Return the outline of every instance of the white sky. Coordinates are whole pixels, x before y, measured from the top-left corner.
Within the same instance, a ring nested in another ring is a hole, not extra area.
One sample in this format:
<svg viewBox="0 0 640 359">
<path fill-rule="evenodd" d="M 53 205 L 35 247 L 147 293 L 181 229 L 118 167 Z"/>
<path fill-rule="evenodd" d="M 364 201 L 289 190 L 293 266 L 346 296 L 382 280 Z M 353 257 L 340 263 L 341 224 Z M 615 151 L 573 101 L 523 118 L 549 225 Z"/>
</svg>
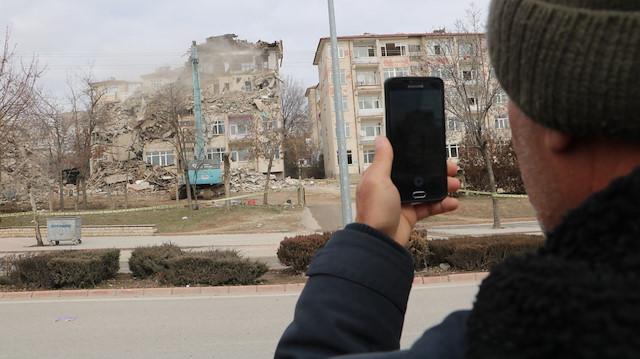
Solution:
<svg viewBox="0 0 640 359">
<path fill-rule="evenodd" d="M 0 7 L 0 33 L 4 37 L 6 25 L 11 27 L 10 43 L 16 45 L 18 54 L 27 61 L 35 54 L 47 69 L 41 85 L 45 90 L 59 95 L 66 90 L 67 77 L 91 69 L 95 80 L 104 80 L 113 77 L 123 80 L 139 81 L 139 75 L 153 72 L 158 67 L 165 65 L 176 67 L 184 65 L 192 40 L 202 43 L 207 37 L 231 33 L 252 42 L 283 40 L 284 58 L 281 73 L 296 78 L 306 87 L 318 83 L 317 69 L 312 64 L 315 51 L 320 37 L 329 37 L 328 8 L 326 0 L 272 0 L 268 1 L 246 0 L 221 1 L 211 0 L 121 0 L 99 1 L 75 0 L 2 0 Z M 444 27 L 453 31 L 453 24 L 456 19 L 463 19 L 470 0 L 335 0 L 337 36 L 360 35 L 366 32 L 379 34 L 428 32 Z M 475 0 L 476 6 L 486 14 L 490 0 Z"/>
</svg>

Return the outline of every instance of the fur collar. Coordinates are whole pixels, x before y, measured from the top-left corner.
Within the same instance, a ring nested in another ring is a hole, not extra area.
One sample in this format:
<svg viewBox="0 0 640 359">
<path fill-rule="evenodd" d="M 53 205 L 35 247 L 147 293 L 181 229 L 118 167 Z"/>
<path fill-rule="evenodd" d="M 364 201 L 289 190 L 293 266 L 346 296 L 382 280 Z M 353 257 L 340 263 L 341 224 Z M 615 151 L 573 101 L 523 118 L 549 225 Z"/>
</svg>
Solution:
<svg viewBox="0 0 640 359">
<path fill-rule="evenodd" d="M 537 254 L 511 258 L 493 267 L 490 275 L 482 284 L 468 322 L 467 343 L 467 358 L 640 358 L 640 167 L 629 175 L 616 180 L 606 189 L 590 197 L 584 204 L 570 212 L 559 226 L 549 233 L 547 243 Z"/>
</svg>

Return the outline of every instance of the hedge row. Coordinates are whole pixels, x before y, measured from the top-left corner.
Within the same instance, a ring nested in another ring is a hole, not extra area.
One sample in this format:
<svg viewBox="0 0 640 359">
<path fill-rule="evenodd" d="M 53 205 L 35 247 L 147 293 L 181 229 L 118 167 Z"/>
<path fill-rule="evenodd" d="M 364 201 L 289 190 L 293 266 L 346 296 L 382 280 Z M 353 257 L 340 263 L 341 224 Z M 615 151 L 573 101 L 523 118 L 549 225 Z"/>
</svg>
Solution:
<svg viewBox="0 0 640 359">
<path fill-rule="evenodd" d="M 310 263 L 316 253 L 320 248 L 324 247 L 331 236 L 333 232 L 325 232 L 321 234 L 300 235 L 293 237 L 285 237 L 281 242 L 277 252 L 277 256 L 281 264 L 288 266 L 297 273 L 304 272 Z"/>
<path fill-rule="evenodd" d="M 120 251 L 116 249 L 100 249 L 96 250 L 76 250 L 60 251 L 18 256 L 12 260 L 11 269 L 6 269 L 8 281 L 15 285 L 26 286 L 48 289 L 66 287 L 84 288 L 94 286 L 104 280 L 115 277 L 119 269 L 119 261 Z"/>
<path fill-rule="evenodd" d="M 507 256 L 534 252 L 544 244 L 545 237 L 541 235 L 511 234 L 486 236 L 482 237 L 463 237 L 440 240 L 427 240 L 427 230 L 416 230 L 410 237 L 407 248 L 413 258 L 414 270 L 419 271 L 423 269 L 445 263 L 458 270 L 471 271 L 488 270 L 491 265 L 503 261 Z M 333 233 L 327 232 L 322 234 L 302 235 L 283 239 L 277 253 L 280 262 L 297 272 L 304 272 L 310 263 L 316 252 L 326 244 Z"/>
<path fill-rule="evenodd" d="M 468 271 L 487 270 L 494 264 L 502 261 L 509 256 L 535 252 L 545 243 L 545 237 L 541 235 L 513 234 L 497 235 L 479 237 L 464 237 L 452 238 L 445 240 L 434 240 L 428 242 L 429 252 L 426 262 L 427 266 L 434 266 L 443 263 L 447 263 L 456 269 Z"/>
<path fill-rule="evenodd" d="M 133 250 L 129 262 L 129 267 L 135 277 L 144 278 L 154 278 L 160 281 L 174 285 L 242 285 L 255 283 L 257 279 L 267 272 L 268 268 L 266 264 L 241 258 L 237 252 L 231 250 L 191 251 L 183 251 L 178 246 L 171 244 L 164 244 L 160 246 L 140 247 Z"/>
</svg>

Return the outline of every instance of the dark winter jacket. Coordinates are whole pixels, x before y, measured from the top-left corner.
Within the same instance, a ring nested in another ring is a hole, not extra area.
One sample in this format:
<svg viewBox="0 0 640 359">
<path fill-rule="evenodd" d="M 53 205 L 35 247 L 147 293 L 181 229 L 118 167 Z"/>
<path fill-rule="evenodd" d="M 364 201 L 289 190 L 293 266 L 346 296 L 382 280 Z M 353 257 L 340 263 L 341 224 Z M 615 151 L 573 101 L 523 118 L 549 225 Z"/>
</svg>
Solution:
<svg viewBox="0 0 640 359">
<path fill-rule="evenodd" d="M 336 233 L 324 249 L 319 252 L 307 272 L 310 277 L 298 302 L 293 323 L 286 330 L 278 346 L 275 358 L 324 358 L 350 354 L 351 358 L 640 358 L 640 167 L 630 175 L 615 181 L 606 189 L 592 196 L 579 207 L 568 214 L 562 223 L 550 233 L 546 244 L 537 254 L 511 258 L 493 267 L 490 276 L 484 280 L 471 313 L 465 311 L 453 313 L 439 325 L 430 329 L 408 350 L 398 351 L 401 331 L 413 274 L 409 252 L 381 233 L 361 224 L 353 224 Z"/>
</svg>

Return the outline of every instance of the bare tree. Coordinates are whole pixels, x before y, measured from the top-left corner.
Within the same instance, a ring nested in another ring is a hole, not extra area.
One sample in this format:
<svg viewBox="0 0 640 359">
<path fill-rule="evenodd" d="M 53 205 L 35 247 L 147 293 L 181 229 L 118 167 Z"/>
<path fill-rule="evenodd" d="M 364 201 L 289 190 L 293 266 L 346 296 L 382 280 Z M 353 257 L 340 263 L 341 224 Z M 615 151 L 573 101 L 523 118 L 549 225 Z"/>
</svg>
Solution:
<svg viewBox="0 0 640 359">
<path fill-rule="evenodd" d="M 272 167 L 275 159 L 280 157 L 284 136 L 284 127 L 278 125 L 278 120 L 263 113 L 260 119 L 252 119 L 251 124 L 251 129 L 252 135 L 241 139 L 235 140 L 230 142 L 230 146 L 240 149 L 247 149 L 250 159 L 259 160 L 263 160 L 267 162 L 267 171 L 265 175 L 265 183 L 263 199 L 263 205 L 268 206 L 268 194 Z"/>
<path fill-rule="evenodd" d="M 164 86 L 156 91 L 149 100 L 146 109 L 145 117 L 156 122 L 156 131 L 151 131 L 153 138 L 149 139 L 163 139 L 169 141 L 173 146 L 176 151 L 178 173 L 182 173 L 185 181 L 185 185 L 187 193 L 188 207 L 192 210 L 192 190 L 190 181 L 188 163 L 194 156 L 193 146 L 195 142 L 195 124 L 191 121 L 185 119 L 190 116 L 192 105 L 189 101 L 189 92 L 179 79 Z"/>
<path fill-rule="evenodd" d="M 91 165 L 91 159 L 102 155 L 100 146 L 95 146 L 95 135 L 108 122 L 109 116 L 106 105 L 103 100 L 106 90 L 100 90 L 93 87 L 91 83 L 95 83 L 90 72 L 79 77 L 79 90 L 70 84 L 69 86 L 71 94 L 69 99 L 72 107 L 71 116 L 73 134 L 72 135 L 72 141 L 74 153 L 72 163 L 78 171 L 78 183 L 76 183 L 76 208 L 79 194 L 82 191 L 83 208 L 88 209 L 88 203 L 86 189 L 87 181 L 90 177 Z"/>
<path fill-rule="evenodd" d="M 309 159 L 311 153 L 309 144 L 306 140 L 308 134 L 311 130 L 311 119 L 309 115 L 307 100 L 305 96 L 305 91 L 301 83 L 295 80 L 291 77 L 286 77 L 285 82 L 281 91 L 282 130 L 282 144 L 285 160 L 289 163 L 295 163 L 299 175 L 299 159 Z"/>
<path fill-rule="evenodd" d="M 456 35 L 448 35 L 443 30 L 437 31 L 438 35 L 427 41 L 427 67 L 430 75 L 440 77 L 445 81 L 445 109 L 449 126 L 456 128 L 460 127 L 471 149 L 479 152 L 484 161 L 490 190 L 492 194 L 493 216 L 493 228 L 500 228 L 499 202 L 496 196 L 497 190 L 493 167 L 492 141 L 501 134 L 495 129 L 494 114 L 502 110 L 494 106 L 501 89 L 494 75 L 489 60 L 484 32 L 485 25 L 481 23 L 482 13 L 472 2 L 466 11 L 466 20 L 459 20 L 455 22 Z"/>
<path fill-rule="evenodd" d="M 57 183 L 59 191 L 59 209 L 64 211 L 64 182 L 63 169 L 70 168 L 69 159 L 71 152 L 72 127 L 70 123 L 72 116 L 61 109 L 60 106 L 54 103 L 44 96 L 38 96 L 38 100 L 36 104 L 37 117 L 39 120 L 37 125 L 39 140 L 43 147 L 42 149 L 47 160 L 48 167 L 52 182 Z"/>
<path fill-rule="evenodd" d="M 10 45 L 11 28 L 7 27 L 5 31 L 5 35 L 0 52 L 0 176 L 3 168 L 4 151 L 13 147 L 9 145 L 16 139 L 17 130 L 20 126 L 20 121 L 28 111 L 38 90 L 36 86 L 37 80 L 44 70 L 39 66 L 37 57 L 35 56 L 27 63 L 19 62 L 16 53 L 16 45 Z M 2 178 L 0 177 L 0 183 L 2 183 Z"/>
</svg>

